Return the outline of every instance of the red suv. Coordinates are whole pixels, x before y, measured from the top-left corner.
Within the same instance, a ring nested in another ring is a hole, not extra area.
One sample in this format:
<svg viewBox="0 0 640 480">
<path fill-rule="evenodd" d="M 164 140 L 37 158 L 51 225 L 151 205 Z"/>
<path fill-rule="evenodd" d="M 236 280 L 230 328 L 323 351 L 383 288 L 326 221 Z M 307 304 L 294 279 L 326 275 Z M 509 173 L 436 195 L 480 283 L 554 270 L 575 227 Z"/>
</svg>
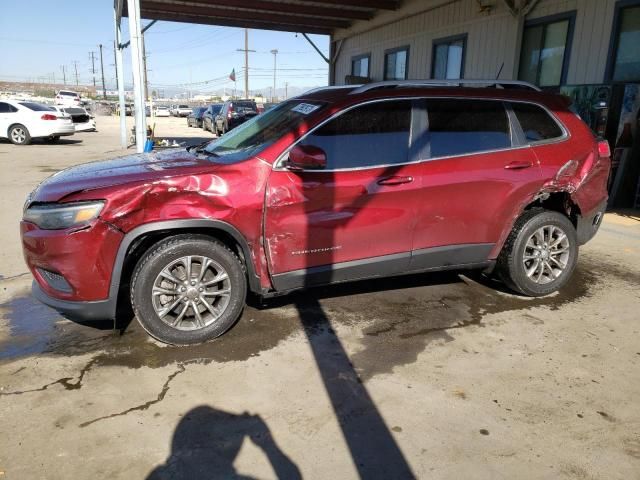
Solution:
<svg viewBox="0 0 640 480">
<path fill-rule="evenodd" d="M 595 235 L 605 208 L 610 161 L 609 144 L 597 140 L 588 128 L 569 108 L 565 98 L 540 92 L 516 82 L 465 82 L 473 86 L 436 85 L 429 82 L 392 82 L 320 89 L 290 100 L 236 128 L 219 139 L 180 151 L 136 155 L 72 167 L 45 180 L 28 198 L 21 227 L 25 259 L 36 280 L 33 287 L 36 298 L 75 319 L 112 319 L 129 298 L 139 322 L 155 339 L 174 344 L 193 344 L 221 335 L 240 317 L 248 290 L 263 298 L 317 285 L 443 269 L 482 269 L 495 272 L 514 290 L 529 297 L 550 294 L 569 281 L 577 261 L 578 247 Z"/>
</svg>

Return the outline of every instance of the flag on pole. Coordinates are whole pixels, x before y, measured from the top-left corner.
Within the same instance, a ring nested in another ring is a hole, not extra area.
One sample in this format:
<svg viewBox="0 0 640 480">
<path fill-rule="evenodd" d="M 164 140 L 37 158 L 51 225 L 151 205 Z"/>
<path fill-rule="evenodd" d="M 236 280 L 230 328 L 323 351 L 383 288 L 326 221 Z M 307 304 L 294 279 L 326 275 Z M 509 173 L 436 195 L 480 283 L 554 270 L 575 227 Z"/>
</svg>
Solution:
<svg viewBox="0 0 640 480">
<path fill-rule="evenodd" d="M 230 74 L 229 77 L 230 80 L 235 82 L 236 80 L 235 67 Z"/>
</svg>

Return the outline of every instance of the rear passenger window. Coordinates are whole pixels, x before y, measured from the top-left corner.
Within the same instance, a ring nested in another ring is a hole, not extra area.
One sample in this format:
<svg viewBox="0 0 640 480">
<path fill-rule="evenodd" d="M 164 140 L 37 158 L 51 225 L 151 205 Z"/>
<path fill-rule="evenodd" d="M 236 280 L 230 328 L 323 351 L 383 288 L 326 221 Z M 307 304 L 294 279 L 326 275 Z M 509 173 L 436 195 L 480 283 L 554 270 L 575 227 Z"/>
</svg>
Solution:
<svg viewBox="0 0 640 480">
<path fill-rule="evenodd" d="M 563 131 L 544 109 L 536 105 L 520 103 L 513 103 L 512 108 L 523 130 L 527 141 L 532 142 L 548 140 L 558 138 L 563 136 Z"/>
<path fill-rule="evenodd" d="M 330 121 L 307 136 L 301 143 L 319 147 L 325 151 L 327 158 L 327 169 L 335 169 L 365 167 L 380 165 L 400 164 L 407 162 L 411 115 L 411 100 L 377 102 L 357 107 Z"/>
<path fill-rule="evenodd" d="M 19 111 L 15 107 L 7 103 L 1 102 L 0 103 L 0 113 L 13 113 Z"/>
<path fill-rule="evenodd" d="M 509 122 L 506 111 L 502 102 L 478 100 L 428 99 L 427 104 L 430 145 L 430 154 L 432 158 L 438 157 L 453 156 L 507 148 L 511 147 L 511 138 Z"/>
</svg>

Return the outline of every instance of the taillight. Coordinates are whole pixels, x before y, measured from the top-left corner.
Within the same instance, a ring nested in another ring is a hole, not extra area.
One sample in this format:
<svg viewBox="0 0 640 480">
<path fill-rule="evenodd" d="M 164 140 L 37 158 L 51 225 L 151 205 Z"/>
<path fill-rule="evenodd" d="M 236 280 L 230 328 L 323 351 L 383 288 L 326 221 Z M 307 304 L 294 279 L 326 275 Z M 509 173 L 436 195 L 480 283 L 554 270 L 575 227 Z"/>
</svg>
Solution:
<svg viewBox="0 0 640 480">
<path fill-rule="evenodd" d="M 600 140 L 597 145 L 598 149 L 598 154 L 600 158 L 606 158 L 611 156 L 611 152 L 609 144 L 607 140 Z"/>
<path fill-rule="evenodd" d="M 234 110 L 233 109 L 233 104 L 230 104 L 228 108 L 227 118 L 230 119 L 232 118 L 232 114 Z"/>
<path fill-rule="evenodd" d="M 42 120 L 56 120 L 59 118 L 55 115 L 49 114 L 43 114 L 41 117 Z"/>
</svg>

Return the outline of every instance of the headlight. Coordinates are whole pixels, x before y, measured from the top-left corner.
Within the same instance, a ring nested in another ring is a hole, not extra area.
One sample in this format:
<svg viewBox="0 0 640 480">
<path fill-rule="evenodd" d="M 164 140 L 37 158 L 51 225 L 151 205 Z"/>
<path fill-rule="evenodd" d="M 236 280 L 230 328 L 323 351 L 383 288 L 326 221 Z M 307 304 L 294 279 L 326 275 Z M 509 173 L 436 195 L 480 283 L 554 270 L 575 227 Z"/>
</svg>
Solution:
<svg viewBox="0 0 640 480">
<path fill-rule="evenodd" d="M 87 224 L 98 216 L 104 205 L 104 201 L 94 201 L 90 202 L 81 202 L 65 204 L 35 205 L 27 209 L 22 220 L 33 223 L 43 229 L 51 230 L 82 226 Z"/>
</svg>

